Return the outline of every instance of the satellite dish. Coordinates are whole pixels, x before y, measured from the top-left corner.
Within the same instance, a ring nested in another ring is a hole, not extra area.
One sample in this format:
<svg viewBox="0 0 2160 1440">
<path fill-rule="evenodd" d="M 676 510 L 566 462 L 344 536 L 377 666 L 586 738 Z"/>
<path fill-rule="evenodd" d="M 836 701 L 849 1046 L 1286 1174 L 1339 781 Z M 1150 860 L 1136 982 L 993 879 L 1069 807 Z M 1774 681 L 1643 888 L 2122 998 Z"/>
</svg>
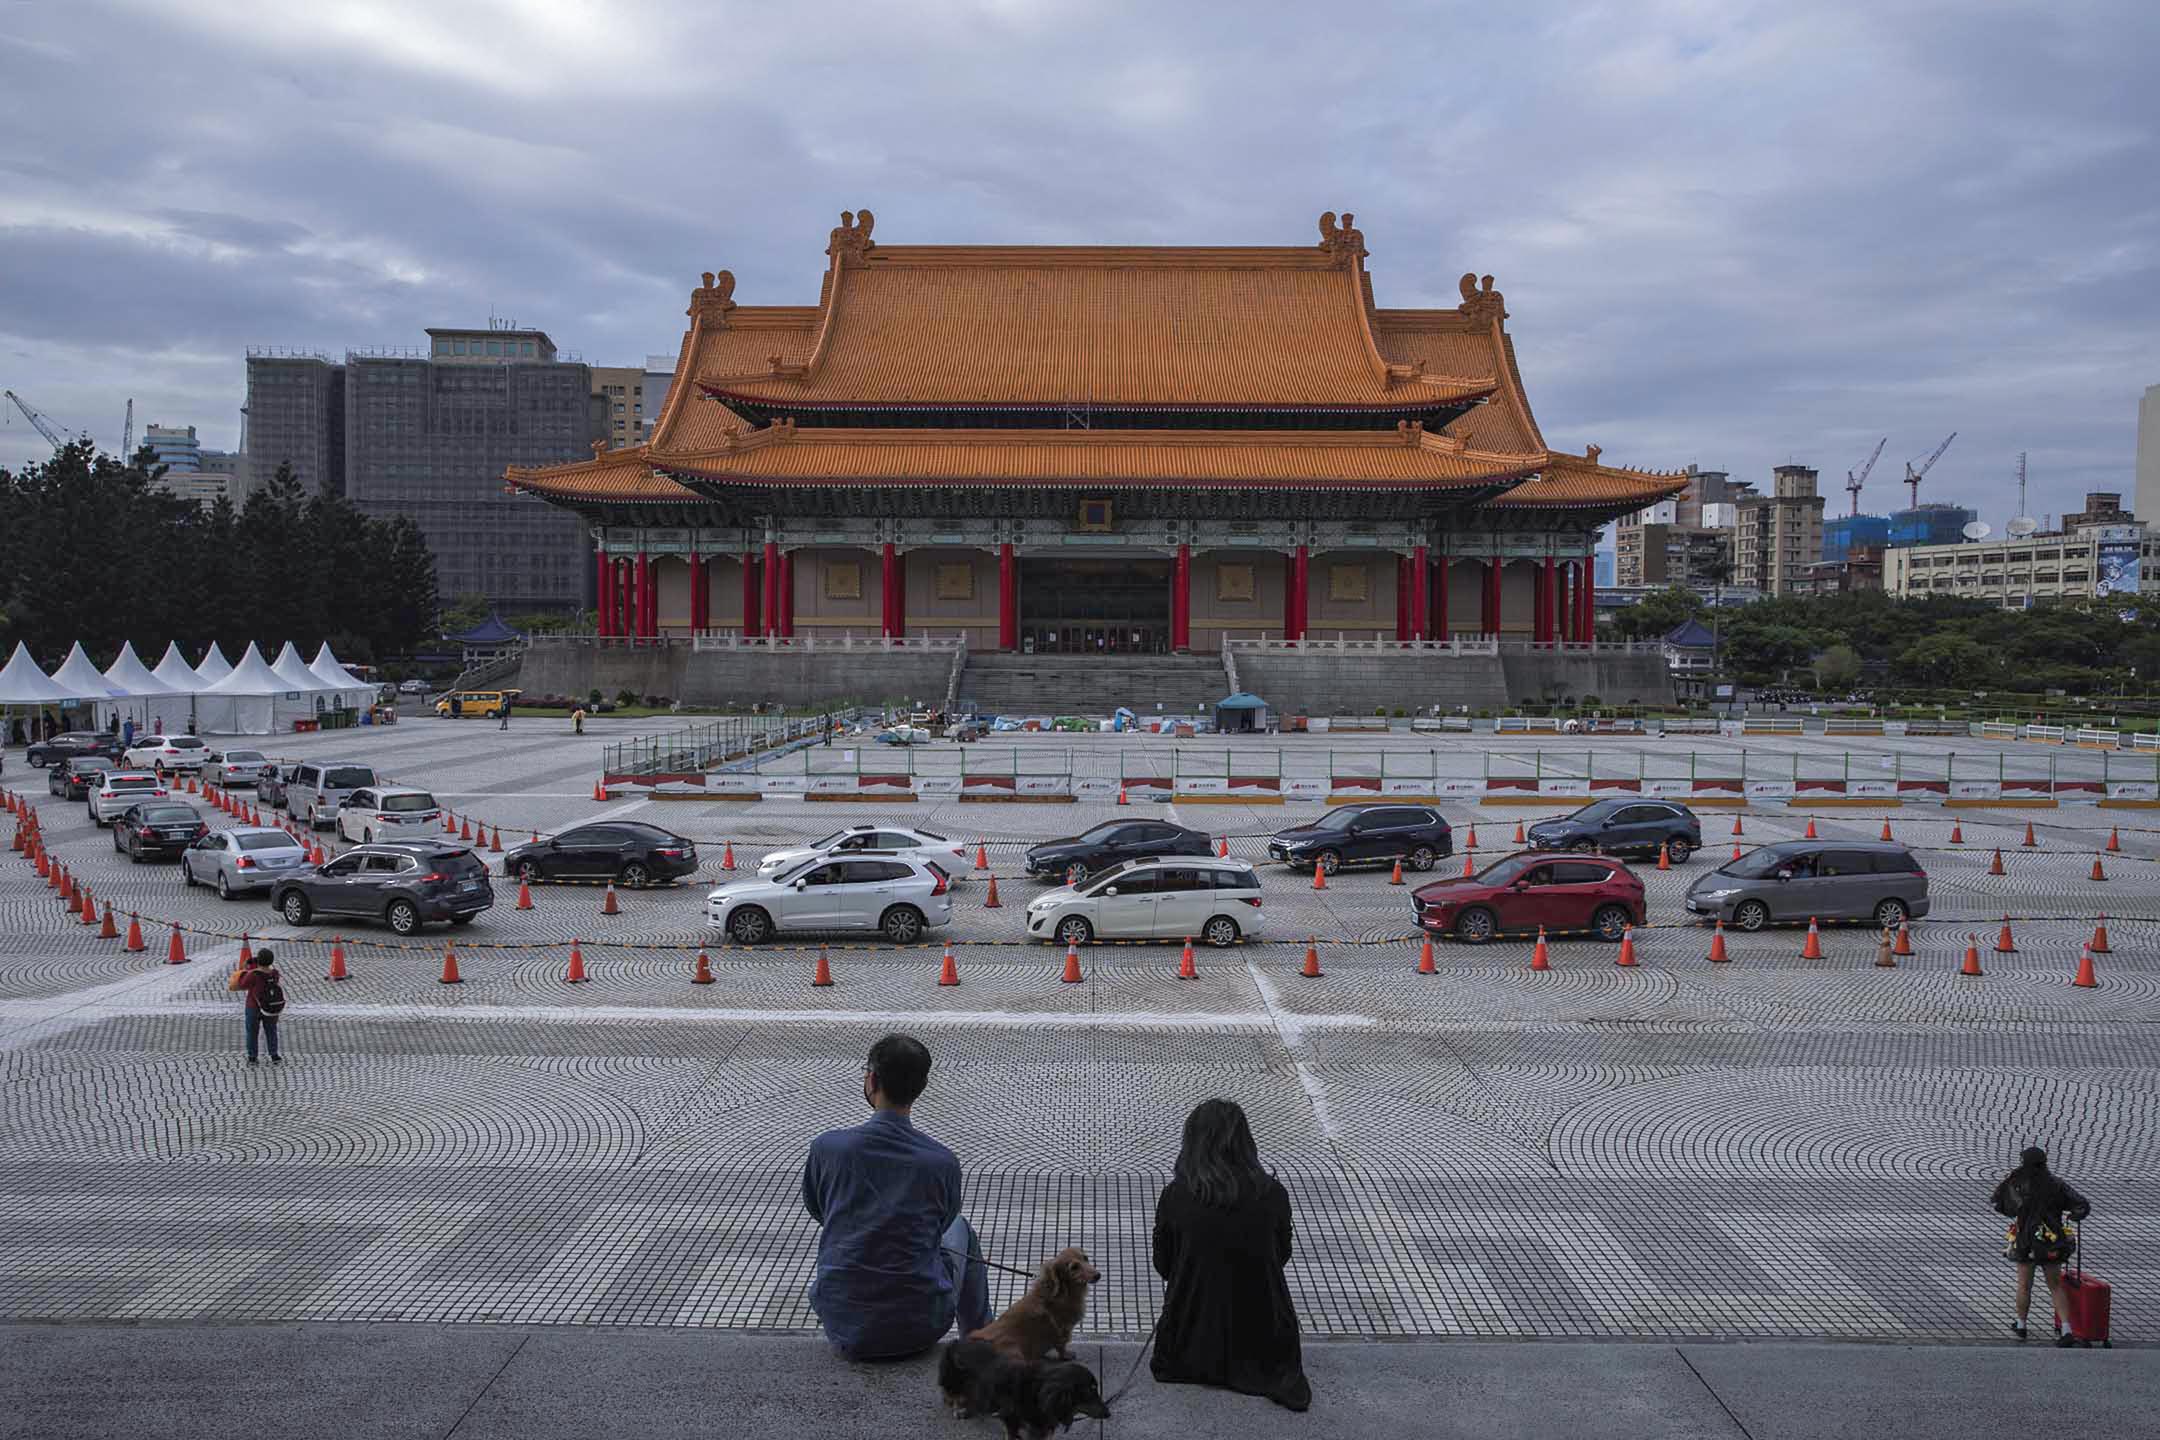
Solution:
<svg viewBox="0 0 2160 1440">
<path fill-rule="evenodd" d="M 2028 516 L 2020 516 L 2008 521 L 2007 533 L 2011 538 L 2023 539 L 2035 533 L 2039 529 L 2038 521 Z"/>
<path fill-rule="evenodd" d="M 1981 541 L 1989 537 L 1993 532 L 1993 527 L 1986 522 L 1976 520 L 1965 525 L 1962 531 L 1964 538 L 1970 541 Z"/>
</svg>

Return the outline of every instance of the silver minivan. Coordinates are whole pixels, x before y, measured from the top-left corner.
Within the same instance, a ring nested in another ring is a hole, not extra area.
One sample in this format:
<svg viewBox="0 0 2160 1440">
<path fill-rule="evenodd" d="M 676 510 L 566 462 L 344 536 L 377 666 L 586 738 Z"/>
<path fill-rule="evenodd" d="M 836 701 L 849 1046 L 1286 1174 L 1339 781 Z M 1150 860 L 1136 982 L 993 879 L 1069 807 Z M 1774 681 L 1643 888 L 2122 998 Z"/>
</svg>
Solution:
<svg viewBox="0 0 2160 1440">
<path fill-rule="evenodd" d="M 1257 934 L 1262 896 L 1259 874 L 1250 862 L 1235 859 L 1179 856 L 1128 861 L 1075 886 L 1063 887 L 1029 901 L 1026 920 L 1028 936 L 1077 946 L 1101 939 L 1199 940 L 1221 948 Z"/>
<path fill-rule="evenodd" d="M 1687 891 L 1686 907 L 1696 915 L 1721 919 L 1742 931 L 1757 931 L 1767 924 L 1865 920 L 1885 929 L 1929 914 L 1928 876 L 1908 848 L 1893 842 L 1815 840 L 1784 842 L 1762 846 L 1697 879 Z"/>
<path fill-rule="evenodd" d="M 376 774 L 366 763 L 310 760 L 295 765 L 285 783 L 285 803 L 288 814 L 316 829 L 335 825 L 339 806 L 352 792 L 379 784 Z"/>
</svg>

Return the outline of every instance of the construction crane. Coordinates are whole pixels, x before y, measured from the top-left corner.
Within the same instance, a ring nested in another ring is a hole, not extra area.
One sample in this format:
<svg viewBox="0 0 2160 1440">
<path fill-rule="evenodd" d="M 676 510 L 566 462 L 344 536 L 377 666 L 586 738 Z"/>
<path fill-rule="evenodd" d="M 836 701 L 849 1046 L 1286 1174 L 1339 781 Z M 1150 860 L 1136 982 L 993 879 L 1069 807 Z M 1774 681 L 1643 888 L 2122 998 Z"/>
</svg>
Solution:
<svg viewBox="0 0 2160 1440">
<path fill-rule="evenodd" d="M 1887 443 L 1887 437 L 1883 437 L 1865 463 L 1857 472 L 1849 471 L 1845 487 L 1851 496 L 1850 514 L 1857 517 L 1859 496 L 1866 481 L 1879 459 Z"/>
<path fill-rule="evenodd" d="M 120 457 L 124 463 L 132 456 L 134 430 L 133 421 L 133 401 L 131 397 L 127 402 L 124 429 L 123 445 Z"/>
<path fill-rule="evenodd" d="M 7 401 L 11 401 L 29 422 L 53 447 L 57 453 L 78 437 L 56 424 L 11 389 L 0 393 Z"/>
<path fill-rule="evenodd" d="M 1916 466 L 1911 460 L 1906 463 L 1906 473 L 1903 482 L 1910 487 L 1912 509 L 1918 510 L 1918 490 L 1920 482 L 1940 458 L 1955 438 L 1957 432 L 1953 432 Z"/>
</svg>

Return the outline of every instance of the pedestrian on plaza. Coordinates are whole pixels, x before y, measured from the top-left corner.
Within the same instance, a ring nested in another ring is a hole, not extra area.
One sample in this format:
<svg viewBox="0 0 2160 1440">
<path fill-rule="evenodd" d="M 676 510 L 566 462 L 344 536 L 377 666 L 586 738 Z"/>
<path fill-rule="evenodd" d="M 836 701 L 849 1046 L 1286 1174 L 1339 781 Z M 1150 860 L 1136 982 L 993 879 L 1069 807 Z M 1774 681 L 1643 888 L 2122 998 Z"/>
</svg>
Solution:
<svg viewBox="0 0 2160 1440">
<path fill-rule="evenodd" d="M 899 1358 L 928 1350 L 958 1320 L 963 1337 L 991 1322 L 987 1277 L 975 1231 L 961 1213 L 964 1180 L 958 1160 L 948 1148 L 914 1128 L 910 1108 L 926 1087 L 932 1058 L 922 1042 L 905 1034 L 888 1034 L 872 1045 L 861 1076 L 861 1096 L 873 1113 L 865 1123 L 821 1134 L 810 1147 L 801 1185 L 805 1209 L 821 1226 L 810 1302 L 834 1348 L 850 1360 Z"/>
<path fill-rule="evenodd" d="M 2006 1234 L 2005 1257 L 2016 1263 L 2015 1315 L 2009 1326 L 2018 1341 L 2027 1339 L 2027 1321 L 2035 1266 L 2043 1269 L 2057 1315 L 2068 1315 L 2061 1273 L 2062 1262 L 2075 1252 L 2077 1241 L 2071 1221 L 2083 1221 L 2092 1209 L 2088 1201 L 2049 1169 L 2046 1151 L 2036 1146 L 2021 1151 L 2021 1163 L 1998 1184 L 1990 1201 L 1995 1211 L 2013 1220 Z M 2067 1334 L 2058 1343 L 2072 1343 Z"/>
<path fill-rule="evenodd" d="M 575 735 L 582 735 L 584 731 L 584 724 L 587 713 L 581 705 L 574 708 L 571 716 L 573 723 L 573 730 Z"/>
<path fill-rule="evenodd" d="M 1153 1265 L 1166 1284 L 1150 1367 L 1157 1382 L 1212 1385 L 1267 1398 L 1290 1410 L 1304 1412 L 1311 1403 L 1311 1387 L 1303 1372 L 1299 1323 L 1283 1274 L 1292 1250 L 1292 1211 L 1286 1190 L 1261 1164 L 1246 1115 L 1234 1101 L 1213 1098 L 1200 1104 L 1187 1118 L 1173 1179 L 1157 1199 L 1153 1235 Z"/>
<path fill-rule="evenodd" d="M 500 707 L 500 730 L 508 730 L 513 707 L 513 696 L 505 691 Z"/>
<path fill-rule="evenodd" d="M 228 983 L 228 992 L 246 991 L 245 1030 L 247 1064 L 258 1065 L 258 1032 L 265 1037 L 273 1065 L 282 1064 L 278 1028 L 286 1002 L 281 982 L 281 974 L 275 966 L 273 950 L 266 947 L 252 952 L 249 965 L 236 970 Z"/>
</svg>

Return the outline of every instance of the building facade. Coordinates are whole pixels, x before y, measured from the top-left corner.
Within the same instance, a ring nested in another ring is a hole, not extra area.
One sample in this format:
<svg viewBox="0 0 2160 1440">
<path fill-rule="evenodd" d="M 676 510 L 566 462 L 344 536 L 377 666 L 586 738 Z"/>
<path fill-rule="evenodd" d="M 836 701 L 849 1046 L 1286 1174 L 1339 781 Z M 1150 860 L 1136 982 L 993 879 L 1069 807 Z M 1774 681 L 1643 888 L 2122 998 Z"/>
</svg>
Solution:
<svg viewBox="0 0 2160 1440">
<path fill-rule="evenodd" d="M 1692 465 L 1685 471 L 1686 487 L 1674 497 L 1619 519 L 1615 527 L 1615 562 L 1613 583 L 1630 587 L 1707 584 L 1716 567 L 1731 563 L 1737 501 L 1755 491 L 1751 482 L 1732 482 L 1728 472 L 1704 470 Z"/>
<path fill-rule="evenodd" d="M 1821 560 L 1830 563 L 1843 562 L 1853 550 L 1884 549 L 1889 545 L 1890 520 L 1886 515 L 1855 514 L 1830 518 L 1824 522 Z"/>
<path fill-rule="evenodd" d="M 2143 522 L 2124 517 L 2119 523 L 2087 524 L 2072 532 L 2055 531 L 1950 545 L 1895 548 L 1885 553 L 1884 584 L 1889 593 L 1902 597 L 1950 594 L 2020 609 L 2057 601 L 2160 592 L 2160 541 L 2153 538 Z"/>
<path fill-rule="evenodd" d="M 577 517 L 601 593 L 601 638 L 726 632 L 781 646 L 799 637 L 963 635 L 970 649 L 1056 653 L 1215 651 L 1231 639 L 1429 640 L 1501 634 L 1555 647 L 1592 639 L 1591 548 L 1603 523 L 1675 493 L 1685 481 L 1548 449 L 1530 413 L 1492 277 L 1463 276 L 1458 307 L 1413 311 L 1376 306 L 1352 217 L 1322 216 L 1318 245 L 1222 248 L 885 246 L 866 211 L 833 229 L 815 304 L 739 305 L 729 273 L 708 273 L 691 298 L 689 335 L 650 441 L 573 464 L 508 470 L 506 485 L 536 511 Z"/>
<path fill-rule="evenodd" d="M 304 492 L 343 493 L 345 485 L 344 422 L 345 369 L 322 354 L 280 349 L 248 351 L 245 445 L 251 487 L 268 483 L 281 465 L 289 465 Z"/>
<path fill-rule="evenodd" d="M 1733 550 L 1735 582 L 1774 597 L 1795 593 L 1806 567 L 1817 562 L 1822 553 L 1825 500 L 1817 490 L 1818 472 L 1813 468 L 1791 464 L 1774 467 L 1772 494 L 1743 496 L 1738 502 Z"/>
<path fill-rule="evenodd" d="M 141 444 L 153 450 L 157 463 L 165 467 L 170 476 L 192 475 L 200 470 L 202 450 L 194 426 L 164 426 L 152 423 L 144 429 Z"/>
<path fill-rule="evenodd" d="M 2144 390 L 2139 406 L 2135 459 L 2134 512 L 2147 516 L 2160 516 L 2160 384 Z"/>
<path fill-rule="evenodd" d="M 593 393 L 598 403 L 602 433 L 612 449 L 627 448 L 641 442 L 648 432 L 650 415 L 646 407 L 645 370 L 634 367 L 596 367 L 591 367 Z"/>
</svg>

